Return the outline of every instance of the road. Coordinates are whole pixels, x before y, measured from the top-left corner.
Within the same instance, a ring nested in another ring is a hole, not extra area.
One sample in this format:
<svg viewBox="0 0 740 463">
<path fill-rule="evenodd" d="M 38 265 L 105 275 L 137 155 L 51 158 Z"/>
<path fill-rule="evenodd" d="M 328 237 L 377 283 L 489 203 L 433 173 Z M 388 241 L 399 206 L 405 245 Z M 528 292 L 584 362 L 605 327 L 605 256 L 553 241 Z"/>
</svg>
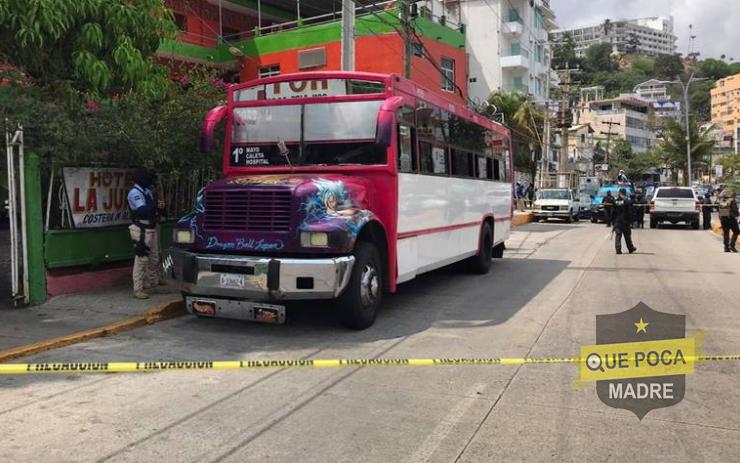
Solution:
<svg viewBox="0 0 740 463">
<path fill-rule="evenodd" d="M 143 374 L 32 376 L 0 377 L 0 435 L 4 436 L 0 460 L 11 462 L 125 462 L 383 462 L 596 461 L 735 461 L 740 450 L 740 403 L 737 399 L 740 364 L 707 364 L 687 377 L 686 397 L 679 405 L 650 412 L 641 422 L 631 412 L 609 408 L 600 402 L 593 388 L 572 388 L 576 373 L 574 365 L 522 366 L 407 367 L 176 372 Z M 740 353 L 739 256 L 722 253 L 721 242 L 709 232 L 682 229 L 636 230 L 637 254 L 616 256 L 604 225 L 547 223 L 522 226 L 513 234 L 505 259 L 497 261 L 488 276 L 463 275 L 449 269 L 435 272 L 402 286 L 398 294 L 388 298 L 376 326 L 362 332 L 345 331 L 335 322 L 328 304 L 305 304 L 291 309 L 287 325 L 276 326 L 184 317 L 121 335 L 63 348 L 24 361 L 89 361 L 291 359 L 328 358 L 568 357 L 595 342 L 595 315 L 625 311 L 642 301 L 656 310 L 687 315 L 687 330 L 708 330 L 705 353 Z"/>
</svg>

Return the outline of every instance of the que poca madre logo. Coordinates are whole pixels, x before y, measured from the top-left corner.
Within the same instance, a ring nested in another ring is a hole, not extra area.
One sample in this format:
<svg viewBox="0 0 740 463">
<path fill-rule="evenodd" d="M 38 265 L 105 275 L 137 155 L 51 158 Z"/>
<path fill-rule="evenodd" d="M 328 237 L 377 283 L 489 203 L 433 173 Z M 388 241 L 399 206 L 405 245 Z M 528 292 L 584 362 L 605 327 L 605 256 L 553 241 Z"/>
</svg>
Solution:
<svg viewBox="0 0 740 463">
<path fill-rule="evenodd" d="M 700 347 L 708 332 L 689 332 L 693 337 L 685 337 L 685 316 L 654 311 L 642 302 L 633 308 L 623 313 L 596 316 L 596 345 L 582 347 L 580 355 L 574 355 L 578 369 L 578 376 L 573 387 L 591 387 L 585 382 L 596 381 L 596 391 L 601 401 L 610 407 L 631 410 L 640 420 L 652 410 L 679 404 L 685 395 L 685 374 L 694 373 L 694 365 L 706 363 Z"/>
</svg>

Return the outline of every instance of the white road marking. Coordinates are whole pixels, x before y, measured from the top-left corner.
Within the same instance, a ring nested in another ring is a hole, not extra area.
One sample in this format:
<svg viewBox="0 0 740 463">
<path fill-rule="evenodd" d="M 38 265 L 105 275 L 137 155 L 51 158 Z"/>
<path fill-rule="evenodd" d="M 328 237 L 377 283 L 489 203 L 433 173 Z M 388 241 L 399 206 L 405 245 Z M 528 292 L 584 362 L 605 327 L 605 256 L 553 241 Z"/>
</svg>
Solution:
<svg viewBox="0 0 740 463">
<path fill-rule="evenodd" d="M 481 383 L 476 384 L 467 391 L 466 397 L 459 401 L 443 420 L 437 425 L 433 431 L 407 460 L 407 463 L 427 463 L 443 441 L 452 431 L 473 404 L 480 400 L 474 396 L 485 391 L 486 385 Z"/>
</svg>

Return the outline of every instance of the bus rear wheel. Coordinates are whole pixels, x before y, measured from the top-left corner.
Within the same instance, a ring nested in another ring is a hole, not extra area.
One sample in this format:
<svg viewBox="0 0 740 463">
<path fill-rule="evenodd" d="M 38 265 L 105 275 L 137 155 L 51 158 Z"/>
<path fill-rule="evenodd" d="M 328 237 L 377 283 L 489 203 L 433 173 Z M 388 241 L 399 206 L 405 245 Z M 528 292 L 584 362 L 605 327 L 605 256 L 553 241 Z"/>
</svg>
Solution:
<svg viewBox="0 0 740 463">
<path fill-rule="evenodd" d="M 490 269 L 493 251 L 493 238 L 491 228 L 489 224 L 485 223 L 481 229 L 478 255 L 473 256 L 467 259 L 466 264 L 467 271 L 477 274 L 486 274 Z"/>
<path fill-rule="evenodd" d="M 340 321 L 345 326 L 352 329 L 362 330 L 371 326 L 376 320 L 382 299 L 383 282 L 382 265 L 380 255 L 375 245 L 367 242 L 357 242 L 353 253 L 355 260 L 348 286 L 338 298 L 337 302 Z"/>
</svg>

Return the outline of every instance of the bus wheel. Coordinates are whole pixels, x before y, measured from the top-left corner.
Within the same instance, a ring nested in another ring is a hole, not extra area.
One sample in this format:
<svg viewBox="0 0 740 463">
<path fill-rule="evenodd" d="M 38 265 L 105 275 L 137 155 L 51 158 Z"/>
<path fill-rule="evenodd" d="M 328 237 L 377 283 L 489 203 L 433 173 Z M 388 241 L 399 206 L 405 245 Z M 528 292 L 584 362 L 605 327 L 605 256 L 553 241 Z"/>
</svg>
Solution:
<svg viewBox="0 0 740 463">
<path fill-rule="evenodd" d="M 348 328 L 361 330 L 369 327 L 375 322 L 382 298 L 382 283 L 383 279 L 380 255 L 377 249 L 373 244 L 361 241 L 357 243 L 353 252 L 355 260 L 351 276 L 347 288 L 337 299 L 339 315 L 341 323 Z"/>
<path fill-rule="evenodd" d="M 485 223 L 482 228 L 479 246 L 479 254 L 471 257 L 466 262 L 466 267 L 471 273 L 480 274 L 486 274 L 490 269 L 493 251 L 492 242 L 493 242 L 491 229 L 489 224 Z"/>
</svg>

